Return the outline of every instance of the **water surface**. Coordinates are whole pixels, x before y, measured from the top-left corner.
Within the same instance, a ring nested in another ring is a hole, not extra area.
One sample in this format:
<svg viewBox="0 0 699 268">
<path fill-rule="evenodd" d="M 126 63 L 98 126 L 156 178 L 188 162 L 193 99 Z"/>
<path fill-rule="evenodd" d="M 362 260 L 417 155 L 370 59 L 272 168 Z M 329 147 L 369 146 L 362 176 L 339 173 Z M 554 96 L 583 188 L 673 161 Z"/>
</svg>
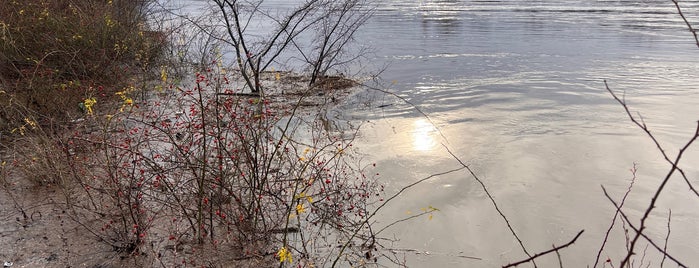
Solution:
<svg viewBox="0 0 699 268">
<path fill-rule="evenodd" d="M 459 166 L 445 149 L 445 145 L 472 168 L 485 184 L 530 252 L 540 252 L 569 241 L 580 229 L 586 231 L 576 244 L 560 252 L 565 267 L 591 267 L 615 210 L 602 193 L 602 184 L 618 201 L 631 183 L 631 167 L 638 166 L 634 187 L 626 206 L 626 213 L 637 222 L 656 188 L 669 169 L 650 139 L 629 121 L 623 110 L 605 90 L 604 80 L 627 101 L 635 115 L 640 115 L 671 156 L 693 135 L 699 113 L 699 50 L 670 0 L 628 1 L 551 0 L 547 1 L 388 0 L 377 3 L 375 15 L 357 37 L 358 42 L 376 48 L 362 67 L 377 69 L 387 66 L 381 75 L 385 87 L 415 105 L 367 90 L 337 109 L 340 117 L 363 127 L 357 144 L 368 161 L 376 162 L 390 193 L 420 178 Z M 389 229 L 383 234 L 401 239 L 390 247 L 405 253 L 410 267 L 496 267 L 526 258 L 479 184 L 465 171 L 432 179 L 408 191 L 381 214 L 379 226 L 419 212 L 428 205 L 440 209 L 431 220 L 425 217 Z M 680 177 L 673 177 L 649 222 L 649 235 L 656 241 L 665 241 L 668 209 L 673 209 L 668 251 L 689 266 L 699 264 L 698 198 L 690 194 Z M 616 228 L 602 257 L 618 262 L 625 248 L 623 232 Z M 682 166 L 692 183 L 699 184 L 699 148 L 688 151 Z M 699 25 L 699 1 L 681 1 L 688 17 Z M 268 0 L 269 8 L 283 10 L 294 5 L 296 1 Z M 660 258 L 650 247 L 643 262 L 659 267 Z M 558 264 L 555 255 L 538 260 L 542 268 Z M 195 11 L 203 1 L 190 0 L 188 8 Z"/>
<path fill-rule="evenodd" d="M 582 229 L 586 232 L 574 246 L 560 253 L 567 267 L 592 265 L 614 211 L 599 187 L 603 184 L 618 200 L 630 183 L 634 162 L 638 167 L 637 179 L 626 212 L 636 220 L 647 206 L 653 191 L 669 168 L 647 137 L 629 122 L 623 110 L 606 91 L 603 81 L 607 80 L 612 89 L 625 96 L 633 111 L 640 114 L 656 136 L 672 154 L 691 137 L 699 117 L 699 51 L 671 1 L 382 1 L 360 39 L 377 48 L 376 64 L 389 63 L 382 77 L 393 91 L 409 100 L 429 116 L 429 121 L 411 106 L 393 98 L 384 98 L 369 108 L 357 110 L 355 105 L 348 105 L 347 113 L 357 120 L 366 121 L 361 149 L 383 169 L 383 176 L 394 189 L 420 178 L 458 165 L 443 148 L 444 144 L 470 165 L 485 183 L 530 252 L 542 251 L 566 242 Z M 468 173 L 437 177 L 405 194 L 385 215 L 385 221 L 406 216 L 430 205 L 442 209 L 430 220 L 425 218 L 391 229 L 401 240 L 394 247 L 416 249 L 424 254 L 407 254 L 411 267 L 493 267 L 526 258 L 481 188 Z M 651 218 L 650 233 L 658 241 L 664 241 L 668 208 L 674 210 L 669 249 L 688 265 L 699 263 L 696 221 L 699 217 L 696 207 L 698 201 L 677 176 L 661 198 L 661 204 Z M 623 233 L 616 229 L 608 251 L 602 255 L 618 262 L 623 250 Z M 684 167 L 691 180 L 697 184 L 699 154 L 694 149 L 687 156 Z M 657 267 L 661 259 L 649 248 L 645 262 Z M 684 3 L 687 14 L 699 14 L 699 1 Z M 539 262 L 542 266 L 558 265 L 554 255 Z M 478 257 L 483 260 L 466 259 L 460 256 Z"/>
</svg>

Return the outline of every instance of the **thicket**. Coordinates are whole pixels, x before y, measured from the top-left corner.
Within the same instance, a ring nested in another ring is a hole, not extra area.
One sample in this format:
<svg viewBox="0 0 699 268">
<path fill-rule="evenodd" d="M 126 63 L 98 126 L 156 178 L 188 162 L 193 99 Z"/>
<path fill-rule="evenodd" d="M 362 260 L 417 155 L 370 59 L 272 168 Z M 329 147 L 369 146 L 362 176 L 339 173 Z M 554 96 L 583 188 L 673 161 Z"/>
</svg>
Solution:
<svg viewBox="0 0 699 268">
<path fill-rule="evenodd" d="M 227 23 L 222 35 L 214 35 L 220 30 L 197 24 L 160 31 L 150 28 L 153 8 L 150 1 L 90 1 L 44 0 L 36 2 L 15 1 L 0 7 L 1 61 L 0 130 L 3 136 L 0 183 L 11 200 L 18 200 L 17 185 L 51 188 L 61 194 L 52 204 L 91 236 L 139 266 L 208 265 L 219 262 L 232 263 L 254 259 L 268 265 L 334 266 L 373 263 L 384 253 L 370 221 L 380 207 L 382 188 L 371 163 L 364 163 L 353 154 L 352 143 L 358 129 L 339 131 L 328 126 L 327 105 L 337 100 L 333 89 L 355 85 L 345 78 L 328 76 L 331 69 L 347 62 L 344 48 L 371 12 L 357 12 L 364 1 L 309 1 L 288 14 L 273 14 L 247 2 L 215 1 L 221 19 Z M 298 51 L 307 65 L 309 77 L 284 81 L 281 73 L 267 70 L 287 48 Z M 273 30 L 270 38 L 247 29 L 247 23 L 259 17 L 272 18 Z M 265 79 L 297 87 L 274 97 Z M 226 44 L 234 46 L 236 64 L 229 68 L 221 55 Z M 31 211 L 17 201 L 14 206 L 25 222 L 35 220 Z M 303 33 L 320 42 L 303 45 L 294 41 Z M 189 70 L 189 75 L 174 77 L 175 70 Z M 205 35 L 184 32 L 193 29 L 201 30 Z M 177 35 L 178 44 L 173 44 L 171 34 Z M 195 254 L 194 249 L 211 253 Z M 422 215 L 436 211 L 430 207 Z"/>
<path fill-rule="evenodd" d="M 146 20 L 152 9 L 151 1 L 109 0 L 98 1 L 78 0 L 15 1 L 4 1 L 0 8 L 0 95 L 0 131 L 6 133 L 20 131 L 33 123 L 65 125 L 67 121 L 76 119 L 89 111 L 90 106 L 97 96 L 108 98 L 125 87 L 136 84 L 143 78 L 142 74 L 149 72 L 163 56 L 166 42 L 165 33 L 152 30 Z"/>
</svg>

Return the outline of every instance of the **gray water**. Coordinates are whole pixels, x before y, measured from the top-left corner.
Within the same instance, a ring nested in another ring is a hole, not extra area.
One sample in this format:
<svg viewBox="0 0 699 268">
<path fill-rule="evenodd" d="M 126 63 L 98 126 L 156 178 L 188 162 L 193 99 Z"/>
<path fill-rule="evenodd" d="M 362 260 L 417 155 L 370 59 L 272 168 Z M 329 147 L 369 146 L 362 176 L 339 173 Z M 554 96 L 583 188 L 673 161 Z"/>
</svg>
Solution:
<svg viewBox="0 0 699 268">
<path fill-rule="evenodd" d="M 362 150 L 382 168 L 382 175 L 394 189 L 431 174 L 459 166 L 445 150 L 443 144 L 469 164 L 486 185 L 530 252 L 544 251 L 568 241 L 581 229 L 586 231 L 574 246 L 560 252 L 565 267 L 592 266 L 614 212 L 613 207 L 603 194 L 600 185 L 604 185 L 618 201 L 633 177 L 629 170 L 636 163 L 640 171 L 625 210 L 637 223 L 654 190 L 669 169 L 649 139 L 627 119 L 623 110 L 604 89 L 605 78 L 613 90 L 625 96 L 633 111 L 639 113 L 670 154 L 674 154 L 692 135 L 699 117 L 699 50 L 670 1 L 383 1 L 383 2 L 359 39 L 378 49 L 375 64 L 389 64 L 382 76 L 392 90 L 420 108 L 431 120 L 426 119 L 411 106 L 389 97 L 367 109 L 348 111 L 358 120 L 368 120 L 363 129 Z M 384 214 L 384 222 L 411 215 L 430 205 L 442 210 L 431 219 L 423 218 L 390 229 L 400 240 L 394 248 L 419 250 L 422 254 L 406 253 L 410 267 L 497 267 L 526 257 L 481 188 L 468 173 L 458 173 L 433 179 L 408 192 Z M 674 177 L 651 218 L 650 233 L 655 241 L 664 242 L 668 209 L 673 213 L 669 250 L 689 266 L 699 264 L 697 197 L 690 194 L 680 177 Z M 602 255 L 618 264 L 624 250 L 622 232 L 618 228 L 612 232 L 608 249 Z M 688 177 L 695 183 L 699 182 L 699 149 L 694 148 L 683 161 Z M 699 1 L 685 3 L 687 15 L 699 23 Z M 657 268 L 661 258 L 650 248 L 644 261 Z M 543 268 L 557 265 L 555 254 L 538 261 Z M 389 105 L 387 109 L 377 109 L 377 105 Z M 471 256 L 482 260 L 458 257 Z"/>
<path fill-rule="evenodd" d="M 639 114 L 672 158 L 694 132 L 699 114 L 699 50 L 670 0 L 632 1 L 593 1 L 563 0 L 541 1 L 392 0 L 379 2 L 376 13 L 357 38 L 358 42 L 376 49 L 362 67 L 375 70 L 387 66 L 381 75 L 385 87 L 416 105 L 429 119 L 401 100 L 372 92 L 360 93 L 339 109 L 341 114 L 363 128 L 356 144 L 368 162 L 376 162 L 389 194 L 418 179 L 459 166 L 445 149 L 445 145 L 478 174 L 530 252 L 541 252 L 569 241 L 580 229 L 586 231 L 574 245 L 560 252 L 564 267 L 591 267 L 615 211 L 602 192 L 602 184 L 618 202 L 632 180 L 631 167 L 638 165 L 635 183 L 624 210 L 636 225 L 662 178 L 670 168 L 649 138 L 629 121 L 624 111 L 605 90 L 604 79 L 614 91 L 624 96 L 635 116 Z M 418 213 L 426 206 L 438 207 L 431 220 L 424 216 L 386 230 L 383 235 L 401 239 L 386 245 L 405 255 L 409 267 L 496 267 L 527 258 L 478 183 L 466 172 L 436 177 L 409 190 L 382 212 L 378 226 Z M 688 266 L 699 265 L 699 221 L 698 198 L 690 193 L 681 177 L 673 176 L 648 224 L 648 235 L 662 245 L 667 231 L 668 208 L 673 210 L 668 251 Z M 610 258 L 617 267 L 625 249 L 623 232 L 618 223 L 601 258 Z M 681 164 L 691 182 L 699 185 L 699 147 L 688 150 Z M 685 13 L 699 28 L 699 1 L 685 1 Z M 642 263 L 658 268 L 661 257 L 649 246 Z M 537 261 L 541 268 L 559 265 L 554 253 Z M 270 5 L 283 9 L 295 2 L 278 0 Z M 634 264 L 639 265 L 643 254 L 639 253 Z M 645 242 L 637 249 L 643 253 Z"/>
</svg>

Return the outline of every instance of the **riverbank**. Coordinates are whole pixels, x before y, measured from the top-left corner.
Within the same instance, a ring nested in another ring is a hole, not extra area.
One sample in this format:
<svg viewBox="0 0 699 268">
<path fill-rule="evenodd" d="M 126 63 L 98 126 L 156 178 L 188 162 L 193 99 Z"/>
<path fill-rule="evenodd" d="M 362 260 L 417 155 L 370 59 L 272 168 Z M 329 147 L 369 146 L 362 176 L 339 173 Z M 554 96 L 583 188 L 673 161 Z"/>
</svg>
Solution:
<svg viewBox="0 0 699 268">
<path fill-rule="evenodd" d="M 149 99 L 124 106 L 125 101 L 111 105 L 101 102 L 93 107 L 95 113 L 77 121 L 68 132 L 56 133 L 52 138 L 31 136 L 41 134 L 38 130 L 30 130 L 14 145 L 6 148 L 20 148 L 19 153 L 7 149 L 2 156 L 0 207 L 3 216 L 0 220 L 0 245 L 14 245 L 0 252 L 0 261 L 12 262 L 14 267 L 61 267 L 76 266 L 99 267 L 118 267 L 131 266 L 146 267 L 163 265 L 170 267 L 179 265 L 183 261 L 199 265 L 226 264 L 221 267 L 254 267 L 273 266 L 275 252 L 274 245 L 258 244 L 246 254 L 237 243 L 219 241 L 213 244 L 194 242 L 185 229 L 181 234 L 186 236 L 172 240 L 172 222 L 163 221 L 162 214 L 149 205 L 142 207 L 156 217 L 149 221 L 148 237 L 132 249 L 118 240 L 129 241 L 127 237 L 115 239 L 105 227 L 120 218 L 114 209 L 123 201 L 110 201 L 109 189 L 115 185 L 96 181 L 97 177 L 108 176 L 103 150 L 96 145 L 125 138 L 117 125 L 105 129 L 107 122 L 99 113 L 113 114 L 108 119 L 137 118 L 141 114 L 136 107 L 154 107 L 148 103 L 169 103 L 176 106 L 163 106 L 164 117 L 159 117 L 163 122 L 172 120 L 174 125 L 185 116 L 196 116 L 189 110 L 182 111 L 180 116 L 172 116 L 181 112 L 178 102 L 172 102 L 179 94 L 195 89 L 191 86 L 155 94 Z M 343 77 L 323 77 L 316 86 L 309 88 L 307 77 L 289 72 L 268 72 L 263 75 L 264 98 L 247 93 L 216 96 L 207 93 L 201 96 L 258 103 L 263 103 L 267 110 L 281 111 L 279 118 L 303 116 L 316 117 L 320 109 L 330 109 L 357 89 L 358 83 Z M 155 141 L 160 150 L 150 146 L 144 153 L 151 154 L 168 147 L 160 141 Z M 145 129 L 152 125 L 140 120 L 144 125 L 129 123 L 129 128 Z M 160 195 L 160 190 L 143 188 L 143 193 Z M 320 152 L 305 153 L 303 157 L 313 158 Z M 30 151 L 22 150 L 20 144 L 31 146 Z M 110 106 L 117 110 L 106 112 L 104 107 Z M 170 133 L 193 133 L 195 129 L 183 132 L 175 131 Z M 42 140 L 49 144 L 40 150 Z M 96 206 L 85 200 L 95 200 Z M 141 150 L 139 145 L 132 150 Z M 293 168 L 283 172 L 294 172 Z M 307 195 L 313 196 L 308 188 Z M 131 132 L 131 139 L 137 133 Z M 83 146 L 75 146 L 80 141 Z"/>
</svg>

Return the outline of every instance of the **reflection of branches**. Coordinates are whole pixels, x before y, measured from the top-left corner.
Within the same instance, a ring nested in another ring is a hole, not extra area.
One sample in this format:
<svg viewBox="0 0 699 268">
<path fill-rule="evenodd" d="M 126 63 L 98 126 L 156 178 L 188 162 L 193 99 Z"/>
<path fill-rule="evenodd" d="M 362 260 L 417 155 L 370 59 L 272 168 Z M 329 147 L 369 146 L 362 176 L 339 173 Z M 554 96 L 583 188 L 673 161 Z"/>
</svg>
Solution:
<svg viewBox="0 0 699 268">
<path fill-rule="evenodd" d="M 529 258 L 526 262 L 531 261 L 535 267 L 537 266 L 534 260 L 536 257 L 531 255 L 527 250 L 522 241 L 516 233 L 511 225 L 509 221 L 502 211 L 501 211 L 496 202 L 481 179 L 472 171 L 468 165 L 467 165 L 454 154 L 451 151 L 447 146 L 444 146 L 448 153 L 457 161 L 462 165 L 462 167 L 469 171 L 469 172 L 480 185 L 494 206 L 497 211 L 507 224 L 508 228 L 512 234 L 516 239 L 524 252 Z"/>
<path fill-rule="evenodd" d="M 675 5 L 677 9 L 678 13 L 684 21 L 688 27 L 689 30 L 693 35 L 697 45 L 699 48 L 699 38 L 696 31 L 692 26 L 683 13 L 682 9 L 681 9 L 677 0 L 672 0 L 672 1 Z"/>
<path fill-rule="evenodd" d="M 602 252 L 608 240 L 609 235 L 614 226 L 618 216 L 619 216 L 620 211 L 617 210 L 615 213 L 610 225 L 606 233 L 602 244 L 598 251 L 595 263 L 592 267 L 597 267 Z M 631 182 L 627 190 L 622 199 L 620 204 L 620 208 L 624 206 L 625 201 L 632 189 L 636 178 L 636 174 L 637 170 L 635 163 L 633 167 L 631 170 L 633 176 L 632 177 Z"/>
<path fill-rule="evenodd" d="M 551 253 L 556 252 L 558 255 L 558 251 L 567 247 L 571 245 L 581 236 L 584 231 L 585 230 L 581 230 L 572 240 L 567 243 L 563 245 L 552 248 L 552 249 L 542 252 L 536 254 L 527 259 L 514 263 L 509 264 L 505 266 L 502 267 L 504 268 L 511 267 L 515 267 L 521 264 L 532 262 L 537 258 Z M 560 257 L 559 255 L 559 259 L 560 261 Z"/>
<path fill-rule="evenodd" d="M 652 135 L 645 122 L 637 120 L 631 113 L 625 101 L 625 100 L 619 98 L 609 87 L 606 81 L 604 81 L 607 90 L 622 107 L 623 107 L 631 121 L 644 131 L 651 139 L 662 154 L 666 161 L 672 165 L 672 167 L 658 187 L 649 205 L 641 219 L 639 228 L 635 230 L 636 234 L 632 240 L 626 256 L 621 263 L 621 267 L 624 267 L 634 253 L 636 243 L 641 236 L 645 236 L 643 233 L 646 227 L 646 221 L 654 208 L 661 193 L 663 191 L 669 180 L 676 171 L 680 172 L 692 191 L 698 196 L 699 195 L 678 165 L 685 151 L 699 136 L 699 124 L 693 136 L 679 151 L 674 161 L 669 158 L 665 151 L 656 138 Z"/>
</svg>

